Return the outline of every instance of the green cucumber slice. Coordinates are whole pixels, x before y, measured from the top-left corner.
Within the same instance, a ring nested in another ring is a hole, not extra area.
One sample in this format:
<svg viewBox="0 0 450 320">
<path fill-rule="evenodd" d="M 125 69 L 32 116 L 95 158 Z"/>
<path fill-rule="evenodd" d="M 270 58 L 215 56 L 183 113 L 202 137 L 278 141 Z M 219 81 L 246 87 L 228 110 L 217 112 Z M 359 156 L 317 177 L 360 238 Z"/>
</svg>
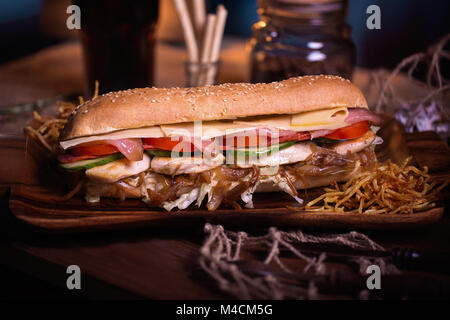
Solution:
<svg viewBox="0 0 450 320">
<path fill-rule="evenodd" d="M 145 150 L 145 152 L 149 154 L 149 155 L 161 157 L 170 157 L 171 155 L 171 151 L 159 150 Z"/>
<path fill-rule="evenodd" d="M 116 153 L 110 155 L 93 159 L 82 160 L 74 162 L 62 164 L 59 165 L 67 170 L 74 171 L 89 169 L 98 166 L 104 165 L 110 162 L 124 158 L 124 156 L 120 153 Z"/>
<path fill-rule="evenodd" d="M 272 145 L 268 147 L 264 148 L 254 148 L 238 149 L 234 150 L 234 155 L 237 156 L 244 157 L 257 156 L 268 155 L 278 149 L 278 151 L 285 149 L 295 144 L 298 141 L 286 141 L 288 142 L 284 142 L 277 145 Z"/>
</svg>

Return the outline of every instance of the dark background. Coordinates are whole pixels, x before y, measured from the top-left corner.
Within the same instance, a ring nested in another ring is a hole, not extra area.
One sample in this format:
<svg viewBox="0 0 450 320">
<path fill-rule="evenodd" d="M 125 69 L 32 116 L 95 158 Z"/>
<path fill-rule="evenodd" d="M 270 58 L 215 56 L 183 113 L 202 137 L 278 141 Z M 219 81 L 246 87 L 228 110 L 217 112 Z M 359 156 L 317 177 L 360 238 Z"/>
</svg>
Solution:
<svg viewBox="0 0 450 320">
<path fill-rule="evenodd" d="M 352 36 L 357 48 L 358 54 L 357 65 L 371 68 L 382 67 L 392 68 L 403 58 L 413 53 L 423 51 L 444 35 L 450 32 L 450 0 L 349 0 L 348 22 L 352 27 Z M 52 30 L 45 22 L 60 14 L 60 19 L 64 19 L 68 16 L 64 11 L 70 1 L 64 0 L 1 0 L 0 5 L 0 64 L 10 61 L 37 51 L 47 46 L 68 40 L 66 35 L 68 30 Z M 251 34 L 251 25 L 258 19 L 256 11 L 256 0 L 209 0 L 209 6 L 214 9 L 219 2 L 224 3 L 229 11 L 226 33 L 247 37 Z M 373 3 L 381 7 L 381 30 L 370 30 L 366 29 L 367 7 Z"/>
</svg>

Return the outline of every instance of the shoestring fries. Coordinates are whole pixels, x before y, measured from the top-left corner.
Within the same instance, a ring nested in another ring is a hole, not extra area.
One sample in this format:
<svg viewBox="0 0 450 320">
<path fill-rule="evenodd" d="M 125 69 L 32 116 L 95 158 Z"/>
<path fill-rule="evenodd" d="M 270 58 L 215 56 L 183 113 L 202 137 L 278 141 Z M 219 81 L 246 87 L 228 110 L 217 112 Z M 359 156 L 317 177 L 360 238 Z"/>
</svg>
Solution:
<svg viewBox="0 0 450 320">
<path fill-rule="evenodd" d="M 389 160 L 384 163 L 376 163 L 373 168 L 361 173 L 344 184 L 339 185 L 336 183 L 331 187 L 324 188 L 325 193 L 306 204 L 305 209 L 311 211 L 322 211 L 349 212 L 371 214 L 410 214 L 415 212 L 427 210 L 436 206 L 437 196 L 440 191 L 448 185 L 449 181 L 438 181 L 428 174 L 428 168 L 425 167 L 421 170 L 409 164 L 411 157 L 404 160 L 402 164 L 398 165 Z M 324 204 L 318 207 L 317 204 Z"/>
</svg>

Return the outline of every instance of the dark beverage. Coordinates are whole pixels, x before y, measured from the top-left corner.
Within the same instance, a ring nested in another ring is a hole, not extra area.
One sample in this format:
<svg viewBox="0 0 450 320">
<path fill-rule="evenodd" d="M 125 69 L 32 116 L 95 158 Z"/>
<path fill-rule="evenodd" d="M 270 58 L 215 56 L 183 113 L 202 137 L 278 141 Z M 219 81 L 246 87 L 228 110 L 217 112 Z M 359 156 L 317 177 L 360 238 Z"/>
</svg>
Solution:
<svg viewBox="0 0 450 320">
<path fill-rule="evenodd" d="M 81 36 L 83 47 L 85 64 L 87 75 L 87 89 L 89 97 L 93 94 L 95 79 L 100 82 L 100 93 L 138 87 L 153 86 L 154 40 L 154 31 L 158 16 L 158 0 L 75 0 L 74 3 L 81 8 Z"/>
</svg>

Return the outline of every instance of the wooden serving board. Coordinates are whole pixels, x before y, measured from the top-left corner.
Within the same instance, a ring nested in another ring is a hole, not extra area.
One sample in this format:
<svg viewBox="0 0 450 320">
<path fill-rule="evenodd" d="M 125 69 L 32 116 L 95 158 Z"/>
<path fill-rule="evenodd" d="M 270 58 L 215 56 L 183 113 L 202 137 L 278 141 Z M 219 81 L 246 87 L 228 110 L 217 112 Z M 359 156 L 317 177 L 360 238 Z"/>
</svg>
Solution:
<svg viewBox="0 0 450 320">
<path fill-rule="evenodd" d="M 185 227 L 209 222 L 237 226 L 246 225 L 362 229 L 405 229 L 425 226 L 436 222 L 442 217 L 444 209 L 440 207 L 424 212 L 408 215 L 355 214 L 326 212 L 308 212 L 301 210 L 291 197 L 283 193 L 254 194 L 255 208 L 238 211 L 222 207 L 212 213 L 203 208 L 191 207 L 186 210 L 167 212 L 162 209 L 149 208 L 139 200 L 129 199 L 122 201 L 111 199 L 104 199 L 98 204 L 89 204 L 81 197 L 75 197 L 67 201 L 61 201 L 59 198 L 68 191 L 65 186 L 63 177 L 51 167 L 46 159 L 42 159 L 42 153 L 34 143 L 27 142 L 24 150 L 20 153 L 25 159 L 6 158 L 4 148 L 11 146 L 18 148 L 13 144 L 3 140 L 0 147 L 7 162 L 14 163 L 23 162 L 22 176 L 19 183 L 12 183 L 9 203 L 11 211 L 19 219 L 44 231 L 61 232 L 72 232 L 124 228 L 147 227 Z M 432 173 L 441 176 L 450 177 L 450 152 L 446 144 L 433 132 L 406 134 L 396 121 L 388 121 L 378 134 L 386 141 L 376 149 L 380 161 L 390 158 L 398 163 L 412 154 L 416 165 L 422 166 L 427 165 Z M 299 194 L 307 201 L 320 194 L 321 187 Z M 0 174 L 4 173 L 8 169 L 0 168 Z"/>
</svg>

